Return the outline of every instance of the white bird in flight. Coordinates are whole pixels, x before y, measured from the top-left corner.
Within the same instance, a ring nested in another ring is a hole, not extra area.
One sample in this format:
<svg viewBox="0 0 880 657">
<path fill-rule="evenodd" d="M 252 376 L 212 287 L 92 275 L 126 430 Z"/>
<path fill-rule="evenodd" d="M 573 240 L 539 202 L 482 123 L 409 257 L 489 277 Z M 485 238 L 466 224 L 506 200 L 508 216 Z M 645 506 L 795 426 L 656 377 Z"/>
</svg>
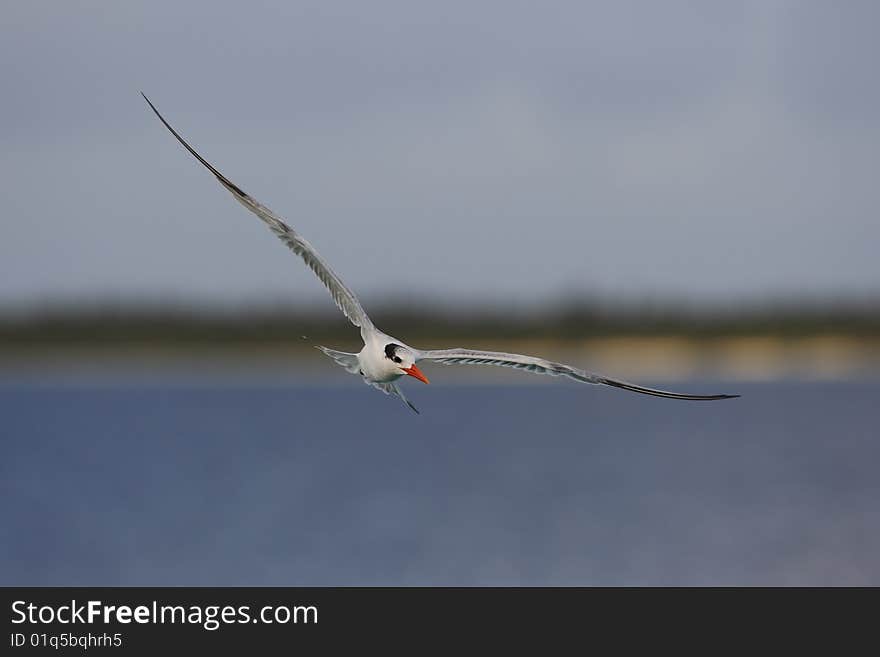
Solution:
<svg viewBox="0 0 880 657">
<path fill-rule="evenodd" d="M 277 215 L 224 176 L 189 145 L 164 118 L 143 92 L 143 97 L 163 124 L 190 153 L 209 170 L 234 198 L 266 224 L 293 252 L 300 256 L 326 287 L 341 311 L 360 331 L 364 346 L 359 353 L 348 353 L 321 346 L 317 347 L 349 372 L 361 376 L 366 383 L 384 392 L 398 397 L 418 414 L 416 407 L 408 400 L 395 382 L 406 374 L 428 384 L 428 379 L 416 364 L 420 361 L 431 361 L 447 364 L 463 364 L 486 365 L 515 368 L 537 373 L 567 377 L 583 383 L 607 385 L 639 393 L 672 399 L 695 400 L 716 400 L 740 397 L 726 394 L 706 395 L 685 394 L 642 387 L 534 356 L 459 348 L 435 350 L 420 350 L 384 333 L 375 327 L 355 295 L 319 254 L 314 247 Z"/>
</svg>

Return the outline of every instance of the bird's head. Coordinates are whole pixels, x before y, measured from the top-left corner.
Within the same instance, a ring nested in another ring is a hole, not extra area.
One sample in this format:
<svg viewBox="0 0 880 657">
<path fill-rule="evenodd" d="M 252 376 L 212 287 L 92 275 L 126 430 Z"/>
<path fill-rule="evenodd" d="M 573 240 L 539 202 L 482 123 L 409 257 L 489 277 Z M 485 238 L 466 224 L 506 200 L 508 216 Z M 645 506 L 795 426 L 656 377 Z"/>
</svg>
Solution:
<svg viewBox="0 0 880 657">
<path fill-rule="evenodd" d="M 385 356 L 393 365 L 405 374 L 413 377 L 427 384 L 430 382 L 427 378 L 415 364 L 416 358 L 416 354 L 410 349 L 404 346 L 394 343 L 389 343 L 384 347 Z"/>
</svg>

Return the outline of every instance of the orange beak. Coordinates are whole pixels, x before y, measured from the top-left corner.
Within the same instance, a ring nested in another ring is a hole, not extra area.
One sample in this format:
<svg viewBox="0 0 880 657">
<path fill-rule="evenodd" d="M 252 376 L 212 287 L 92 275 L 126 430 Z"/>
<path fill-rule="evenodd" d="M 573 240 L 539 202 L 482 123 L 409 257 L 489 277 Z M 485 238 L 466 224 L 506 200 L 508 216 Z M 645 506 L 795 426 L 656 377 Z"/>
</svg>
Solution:
<svg viewBox="0 0 880 657">
<path fill-rule="evenodd" d="M 429 380 L 427 378 L 417 366 L 414 363 L 412 366 L 403 370 L 406 374 L 415 378 L 421 381 L 426 384 L 429 384 Z"/>
</svg>

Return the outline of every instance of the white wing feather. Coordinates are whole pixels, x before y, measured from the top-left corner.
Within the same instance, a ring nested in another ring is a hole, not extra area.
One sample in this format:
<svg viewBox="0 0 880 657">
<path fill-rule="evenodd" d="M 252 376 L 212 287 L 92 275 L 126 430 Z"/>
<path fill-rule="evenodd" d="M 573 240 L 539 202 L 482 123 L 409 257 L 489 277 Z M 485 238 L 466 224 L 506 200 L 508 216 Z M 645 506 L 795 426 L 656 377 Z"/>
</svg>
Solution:
<svg viewBox="0 0 880 657">
<path fill-rule="evenodd" d="M 418 356 L 419 360 L 430 360 L 445 364 L 461 364 L 488 365 L 520 369 L 536 373 L 567 377 L 585 383 L 607 385 L 639 393 L 668 398 L 691 400 L 711 400 L 733 398 L 740 395 L 695 395 L 678 393 L 648 388 L 609 378 L 567 365 L 550 361 L 542 358 L 517 354 L 456 348 L 452 349 L 421 351 Z"/>
<path fill-rule="evenodd" d="M 337 306 L 353 324 L 361 329 L 361 334 L 365 341 L 375 328 L 354 293 L 350 290 L 309 242 L 303 238 L 280 217 L 271 210 L 246 193 L 222 174 L 193 149 L 170 125 L 146 96 L 142 94 L 148 104 L 165 126 L 188 151 L 201 162 L 236 199 L 265 223 L 279 239 L 298 255 L 317 276 L 328 290 Z"/>
</svg>

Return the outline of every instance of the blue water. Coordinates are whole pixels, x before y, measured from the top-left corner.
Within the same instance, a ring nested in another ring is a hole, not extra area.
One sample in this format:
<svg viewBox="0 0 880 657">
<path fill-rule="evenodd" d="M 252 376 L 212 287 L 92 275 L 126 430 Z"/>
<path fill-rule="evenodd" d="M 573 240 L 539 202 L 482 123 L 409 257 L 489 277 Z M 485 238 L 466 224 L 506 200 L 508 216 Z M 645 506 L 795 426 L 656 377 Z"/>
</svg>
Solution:
<svg viewBox="0 0 880 657">
<path fill-rule="evenodd" d="M 877 383 L 726 385 L 745 395 L 739 400 L 705 403 L 671 401 L 589 386 L 555 385 L 495 387 L 408 386 L 422 416 L 358 383 L 349 387 L 214 384 L 208 385 L 51 386 L 6 384 L 0 388 L 1 464 L 0 585 L 339 585 L 810 584 L 880 584 L 880 440 Z"/>
</svg>

